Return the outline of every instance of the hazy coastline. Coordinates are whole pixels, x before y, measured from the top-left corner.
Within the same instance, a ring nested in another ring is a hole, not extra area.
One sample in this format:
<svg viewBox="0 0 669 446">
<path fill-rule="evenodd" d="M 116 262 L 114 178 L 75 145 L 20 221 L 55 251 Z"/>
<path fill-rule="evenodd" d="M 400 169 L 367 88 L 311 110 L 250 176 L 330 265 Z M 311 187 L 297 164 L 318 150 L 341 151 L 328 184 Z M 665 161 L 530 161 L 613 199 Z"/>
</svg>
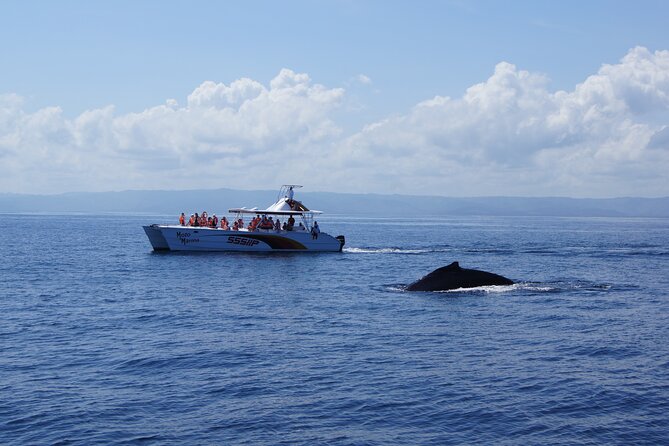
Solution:
<svg viewBox="0 0 669 446">
<path fill-rule="evenodd" d="M 314 208 L 332 214 L 394 216 L 405 215 L 430 215 L 435 216 L 464 215 L 587 217 L 669 217 L 669 197 L 653 198 L 626 197 L 622 198 L 517 197 L 450 197 L 372 194 L 353 194 L 322 192 L 301 192 L 300 197 Z M 242 206 L 264 208 L 276 198 L 276 191 L 262 190 L 253 191 L 226 189 L 172 191 L 164 190 L 132 190 L 116 192 L 85 192 L 50 195 L 15 194 L 0 194 L 0 213 L 64 212 L 83 213 L 163 213 L 192 212 L 203 209 L 224 213 L 230 207 Z"/>
</svg>

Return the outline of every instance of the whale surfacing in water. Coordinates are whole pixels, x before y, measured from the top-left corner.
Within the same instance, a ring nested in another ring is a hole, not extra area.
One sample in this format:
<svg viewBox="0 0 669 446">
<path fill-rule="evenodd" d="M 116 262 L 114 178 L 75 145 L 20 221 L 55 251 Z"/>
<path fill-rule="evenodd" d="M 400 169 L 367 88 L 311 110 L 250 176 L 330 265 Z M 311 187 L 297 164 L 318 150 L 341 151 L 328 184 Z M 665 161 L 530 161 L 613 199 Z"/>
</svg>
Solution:
<svg viewBox="0 0 669 446">
<path fill-rule="evenodd" d="M 511 285 L 515 283 L 511 280 L 499 275 L 483 271 L 472 269 L 464 269 L 460 267 L 458 262 L 453 262 L 450 265 L 436 269 L 427 275 L 407 286 L 407 291 L 440 291 L 451 290 L 461 288 L 470 288 L 482 286 L 497 285 Z"/>
</svg>

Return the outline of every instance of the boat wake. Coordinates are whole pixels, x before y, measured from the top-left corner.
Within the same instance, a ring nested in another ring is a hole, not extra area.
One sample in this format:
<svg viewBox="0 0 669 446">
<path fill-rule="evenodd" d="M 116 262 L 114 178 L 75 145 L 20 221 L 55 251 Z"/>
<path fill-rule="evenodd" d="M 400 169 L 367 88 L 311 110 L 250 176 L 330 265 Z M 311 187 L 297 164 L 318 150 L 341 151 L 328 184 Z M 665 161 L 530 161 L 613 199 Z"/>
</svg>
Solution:
<svg viewBox="0 0 669 446">
<path fill-rule="evenodd" d="M 420 254 L 442 252 L 450 252 L 450 250 L 446 248 L 428 249 L 408 249 L 395 247 L 379 248 L 368 248 L 344 247 L 342 251 L 346 253 L 361 254 Z"/>
</svg>

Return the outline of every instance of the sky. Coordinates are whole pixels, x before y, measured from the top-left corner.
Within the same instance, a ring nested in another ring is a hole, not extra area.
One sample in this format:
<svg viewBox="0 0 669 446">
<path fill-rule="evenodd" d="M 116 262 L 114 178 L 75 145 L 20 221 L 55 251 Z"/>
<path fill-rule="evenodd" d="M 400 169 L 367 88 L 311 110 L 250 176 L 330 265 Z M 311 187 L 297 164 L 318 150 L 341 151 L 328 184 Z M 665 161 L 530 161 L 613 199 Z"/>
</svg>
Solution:
<svg viewBox="0 0 669 446">
<path fill-rule="evenodd" d="M 283 183 L 303 184 L 308 191 L 457 196 L 563 196 L 576 197 L 669 196 L 669 32 L 666 25 L 669 3 L 665 1 L 387 1 L 98 1 L 4 1 L 0 2 L 0 193 L 52 193 L 141 189 L 277 189 Z"/>
</svg>

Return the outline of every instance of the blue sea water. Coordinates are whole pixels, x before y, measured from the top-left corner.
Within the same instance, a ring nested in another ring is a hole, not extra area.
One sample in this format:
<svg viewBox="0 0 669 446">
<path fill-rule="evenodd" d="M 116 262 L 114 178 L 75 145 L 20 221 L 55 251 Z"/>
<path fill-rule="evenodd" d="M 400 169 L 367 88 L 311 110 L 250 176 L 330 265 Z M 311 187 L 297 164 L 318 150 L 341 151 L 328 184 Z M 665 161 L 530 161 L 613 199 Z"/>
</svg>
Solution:
<svg viewBox="0 0 669 446">
<path fill-rule="evenodd" d="M 495 217 L 427 218 L 323 218 L 320 227 L 333 235 L 346 234 L 347 245 L 343 253 L 307 254 L 153 253 L 140 225 L 171 220 L 173 216 L 1 215 L 0 224 L 0 440 L 1 444 L 204 444 L 446 445 L 451 444 L 669 444 L 669 221 L 664 219 L 511 218 Z M 402 286 L 454 260 L 462 266 L 496 272 L 517 281 L 517 285 L 440 293 L 406 292 Z"/>
</svg>

